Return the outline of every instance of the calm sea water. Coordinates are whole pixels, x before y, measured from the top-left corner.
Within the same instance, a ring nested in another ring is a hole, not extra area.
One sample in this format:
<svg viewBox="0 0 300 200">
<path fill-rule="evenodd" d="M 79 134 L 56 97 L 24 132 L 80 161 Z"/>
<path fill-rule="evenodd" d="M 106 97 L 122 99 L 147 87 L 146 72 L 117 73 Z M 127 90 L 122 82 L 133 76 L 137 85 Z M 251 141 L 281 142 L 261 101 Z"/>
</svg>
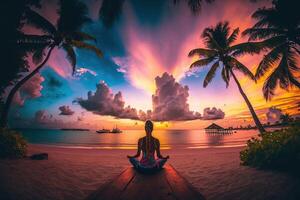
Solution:
<svg viewBox="0 0 300 200">
<path fill-rule="evenodd" d="M 106 133 L 104 134 L 99 134 L 94 131 L 73 131 L 51 130 L 21 130 L 22 133 L 29 143 L 39 144 L 56 145 L 68 148 L 84 148 L 107 149 L 135 149 L 138 138 L 142 137 L 146 134 L 141 130 L 124 130 L 123 133 L 117 134 Z M 162 149 L 183 148 L 187 149 L 192 148 L 224 147 L 233 147 L 244 146 L 246 145 L 246 141 L 252 137 L 257 137 L 259 133 L 255 130 L 240 130 L 235 133 L 229 134 L 208 134 L 203 131 L 205 130 L 157 130 L 153 132 L 153 136 L 160 139 L 161 147 Z"/>
</svg>

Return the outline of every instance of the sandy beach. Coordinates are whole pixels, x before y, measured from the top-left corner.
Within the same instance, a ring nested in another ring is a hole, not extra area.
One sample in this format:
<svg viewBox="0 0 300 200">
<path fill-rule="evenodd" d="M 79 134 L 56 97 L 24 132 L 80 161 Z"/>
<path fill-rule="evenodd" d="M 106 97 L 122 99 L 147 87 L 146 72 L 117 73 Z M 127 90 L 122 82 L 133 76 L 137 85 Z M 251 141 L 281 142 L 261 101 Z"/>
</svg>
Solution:
<svg viewBox="0 0 300 200">
<path fill-rule="evenodd" d="M 45 152 L 49 152 L 49 159 L 40 161 L 26 160 L 0 160 L 0 170 L 1 174 L 0 193 L 1 199 L 83 199 L 92 192 L 108 181 L 110 181 L 125 169 L 130 166 L 126 158 L 126 154 L 135 154 L 134 150 L 106 150 L 84 149 L 75 149 L 37 145 L 29 145 L 29 154 Z M 300 199 L 300 179 L 284 173 L 258 170 L 240 165 L 239 157 L 239 153 L 242 148 L 238 148 L 215 148 L 183 150 L 164 150 L 162 153 L 170 155 L 171 159 L 169 161 L 192 185 L 208 199 L 216 200 L 233 199 Z"/>
</svg>

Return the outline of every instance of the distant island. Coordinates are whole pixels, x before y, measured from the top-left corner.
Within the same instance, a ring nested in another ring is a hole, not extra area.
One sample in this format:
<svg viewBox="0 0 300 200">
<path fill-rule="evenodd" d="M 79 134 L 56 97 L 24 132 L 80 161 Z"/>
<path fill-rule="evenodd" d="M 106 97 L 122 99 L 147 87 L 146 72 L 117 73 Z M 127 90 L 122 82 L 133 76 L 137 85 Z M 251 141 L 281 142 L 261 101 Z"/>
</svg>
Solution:
<svg viewBox="0 0 300 200">
<path fill-rule="evenodd" d="M 88 129 L 74 128 L 62 128 L 59 130 L 68 131 L 91 131 Z"/>
</svg>

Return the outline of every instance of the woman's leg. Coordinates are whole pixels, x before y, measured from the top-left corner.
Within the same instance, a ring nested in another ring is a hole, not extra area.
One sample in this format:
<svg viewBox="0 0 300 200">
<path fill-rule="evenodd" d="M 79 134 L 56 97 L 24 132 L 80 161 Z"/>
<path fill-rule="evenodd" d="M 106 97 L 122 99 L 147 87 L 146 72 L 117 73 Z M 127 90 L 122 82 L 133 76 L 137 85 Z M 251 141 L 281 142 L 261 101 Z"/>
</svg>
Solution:
<svg viewBox="0 0 300 200">
<path fill-rule="evenodd" d="M 167 159 L 160 159 L 162 158 L 156 160 L 158 168 L 162 168 L 167 161 Z"/>
<path fill-rule="evenodd" d="M 132 167 L 138 168 L 139 164 L 139 161 L 135 158 L 129 158 L 130 163 L 134 166 Z"/>
</svg>

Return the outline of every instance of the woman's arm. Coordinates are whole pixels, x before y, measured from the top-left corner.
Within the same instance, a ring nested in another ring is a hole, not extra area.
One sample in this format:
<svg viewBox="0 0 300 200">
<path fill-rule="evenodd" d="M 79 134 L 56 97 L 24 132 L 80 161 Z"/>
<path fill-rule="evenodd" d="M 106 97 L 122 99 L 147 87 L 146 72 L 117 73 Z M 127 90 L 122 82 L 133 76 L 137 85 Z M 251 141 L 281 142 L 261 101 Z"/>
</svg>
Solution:
<svg viewBox="0 0 300 200">
<path fill-rule="evenodd" d="M 138 141 L 138 145 L 137 152 L 134 156 L 129 156 L 129 155 L 126 157 L 131 158 L 136 158 L 140 156 L 142 143 L 142 139 L 141 137 Z"/>
<path fill-rule="evenodd" d="M 156 139 L 155 143 L 156 143 L 155 147 L 156 146 L 157 157 L 161 159 L 169 159 L 169 156 L 168 156 L 165 157 L 161 155 L 160 148 L 160 143 L 158 139 Z"/>
</svg>

